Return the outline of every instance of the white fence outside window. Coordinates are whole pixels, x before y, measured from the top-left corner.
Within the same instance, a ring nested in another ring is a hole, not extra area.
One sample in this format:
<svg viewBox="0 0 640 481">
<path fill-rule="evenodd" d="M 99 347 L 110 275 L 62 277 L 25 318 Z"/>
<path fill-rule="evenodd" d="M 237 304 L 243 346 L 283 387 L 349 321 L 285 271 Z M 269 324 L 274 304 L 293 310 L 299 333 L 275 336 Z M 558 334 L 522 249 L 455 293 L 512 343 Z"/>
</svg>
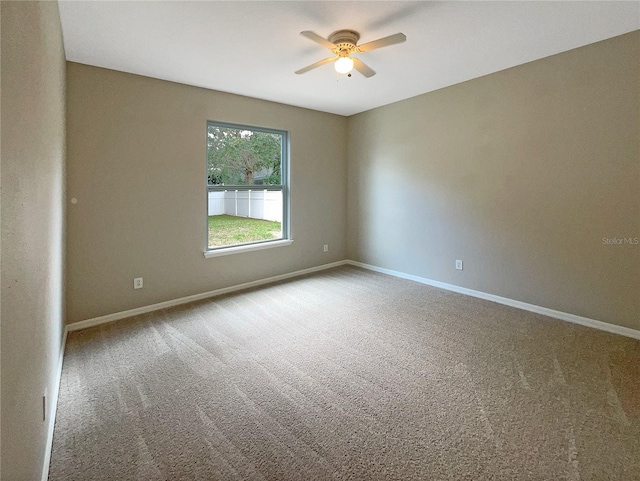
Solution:
<svg viewBox="0 0 640 481">
<path fill-rule="evenodd" d="M 282 198 L 282 192 L 278 191 L 260 190 L 249 190 L 245 191 L 229 190 L 224 191 L 214 191 L 208 192 L 208 215 L 228 215 L 282 222 L 283 207 Z"/>
</svg>

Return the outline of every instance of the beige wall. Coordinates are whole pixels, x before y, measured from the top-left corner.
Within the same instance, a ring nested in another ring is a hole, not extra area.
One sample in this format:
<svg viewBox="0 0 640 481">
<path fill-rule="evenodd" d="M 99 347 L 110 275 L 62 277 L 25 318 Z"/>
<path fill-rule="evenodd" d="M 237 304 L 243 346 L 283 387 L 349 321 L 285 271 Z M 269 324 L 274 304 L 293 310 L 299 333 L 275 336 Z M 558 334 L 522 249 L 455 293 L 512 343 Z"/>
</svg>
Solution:
<svg viewBox="0 0 640 481">
<path fill-rule="evenodd" d="M 359 261 L 640 330 L 640 245 L 603 245 L 603 238 L 640 238 L 640 32 L 628 34 L 350 117 L 349 121 L 348 170 L 348 257 Z M 455 271 L 454 259 L 464 260 L 464 271 Z"/>
<path fill-rule="evenodd" d="M 42 421 L 42 396 L 46 387 L 49 393 L 47 411 L 52 413 L 63 326 L 63 293 L 65 128 L 64 115 L 65 64 L 57 2 L 1 2 L 1 116 L 2 120 L 1 143 L 2 192 L 1 199 L 2 250 L 1 327 L 1 397 L 2 480 L 40 480 L 46 448 L 48 422 Z"/>
<path fill-rule="evenodd" d="M 68 263 L 67 302 L 68 322 L 78 321 L 344 259 L 346 254 L 346 118 L 338 116 L 69 62 L 67 71 L 68 173 L 68 199 L 77 198 L 77 204 L 68 206 Z M 294 245 L 207 259 L 203 256 L 206 234 L 206 141 L 205 136 L 207 119 L 274 128 L 290 131 L 291 183 L 291 229 Z M 144 277 L 144 288 L 136 291 L 132 288 L 133 277 Z M 329 253 L 323 253 L 323 244 L 330 244 Z"/>
</svg>

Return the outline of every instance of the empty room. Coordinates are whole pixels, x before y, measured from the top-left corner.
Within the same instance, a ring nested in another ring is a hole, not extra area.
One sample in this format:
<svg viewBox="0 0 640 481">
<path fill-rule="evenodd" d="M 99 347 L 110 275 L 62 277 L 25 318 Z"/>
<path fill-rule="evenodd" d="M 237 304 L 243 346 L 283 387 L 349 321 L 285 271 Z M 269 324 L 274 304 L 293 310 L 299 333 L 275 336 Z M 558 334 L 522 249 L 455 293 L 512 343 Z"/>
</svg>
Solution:
<svg viewBox="0 0 640 481">
<path fill-rule="evenodd" d="M 640 1 L 476 2 L 384 1 L 1 1 L 1 142 L 0 477 L 2 481 L 179 480 L 640 480 Z"/>
</svg>

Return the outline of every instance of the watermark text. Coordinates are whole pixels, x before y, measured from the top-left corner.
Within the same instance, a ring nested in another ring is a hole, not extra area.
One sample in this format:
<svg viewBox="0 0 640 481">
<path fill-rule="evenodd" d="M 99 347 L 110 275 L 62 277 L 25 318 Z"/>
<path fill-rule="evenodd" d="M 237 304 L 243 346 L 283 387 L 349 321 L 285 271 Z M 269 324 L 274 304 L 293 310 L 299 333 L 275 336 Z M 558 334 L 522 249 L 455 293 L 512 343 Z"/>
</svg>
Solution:
<svg viewBox="0 0 640 481">
<path fill-rule="evenodd" d="M 640 238 L 636 237 L 613 237 L 609 238 L 607 237 L 602 237 L 602 245 L 636 245 L 640 244 Z"/>
</svg>

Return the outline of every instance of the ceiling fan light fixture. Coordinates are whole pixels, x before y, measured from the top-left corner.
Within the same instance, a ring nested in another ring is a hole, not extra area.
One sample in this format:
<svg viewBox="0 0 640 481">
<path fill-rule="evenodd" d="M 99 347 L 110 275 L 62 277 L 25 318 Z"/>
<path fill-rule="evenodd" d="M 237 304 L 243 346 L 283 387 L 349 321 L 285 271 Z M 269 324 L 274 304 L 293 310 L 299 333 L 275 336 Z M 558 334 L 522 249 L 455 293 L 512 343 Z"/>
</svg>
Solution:
<svg viewBox="0 0 640 481">
<path fill-rule="evenodd" d="M 352 30 L 339 30 L 330 35 L 328 39 L 324 38 L 312 31 L 304 31 L 300 32 L 301 35 L 318 44 L 328 49 L 335 56 L 324 59 L 294 72 L 298 75 L 305 73 L 328 63 L 334 62 L 334 67 L 337 72 L 343 74 L 350 74 L 353 68 L 368 79 L 377 73 L 369 67 L 358 58 L 350 58 L 351 53 L 362 53 L 388 46 L 400 43 L 406 41 L 406 37 L 403 33 L 399 33 L 386 37 L 359 45 L 356 45 L 360 38 L 360 34 Z"/>
<path fill-rule="evenodd" d="M 353 69 L 354 63 L 353 59 L 347 56 L 341 57 L 336 61 L 334 65 L 336 72 L 343 74 L 349 73 Z"/>
</svg>

